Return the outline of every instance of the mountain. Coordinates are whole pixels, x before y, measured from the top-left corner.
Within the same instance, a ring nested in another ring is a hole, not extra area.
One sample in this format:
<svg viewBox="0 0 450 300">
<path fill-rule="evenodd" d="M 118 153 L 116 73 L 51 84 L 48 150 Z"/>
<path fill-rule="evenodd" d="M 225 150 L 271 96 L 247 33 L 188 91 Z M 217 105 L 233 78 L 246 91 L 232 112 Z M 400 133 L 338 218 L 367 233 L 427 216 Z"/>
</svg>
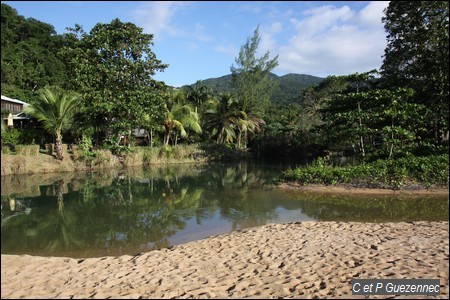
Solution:
<svg viewBox="0 0 450 300">
<path fill-rule="evenodd" d="M 276 104 L 282 104 L 299 103 L 301 91 L 308 87 L 317 85 L 325 79 L 310 75 L 292 73 L 281 76 L 271 73 L 270 76 L 279 82 L 279 88 L 274 93 L 271 98 L 271 101 Z M 220 77 L 202 80 L 201 84 L 209 87 L 215 92 L 231 92 L 231 74 Z M 196 84 L 192 84 L 189 86 L 193 86 Z"/>
</svg>

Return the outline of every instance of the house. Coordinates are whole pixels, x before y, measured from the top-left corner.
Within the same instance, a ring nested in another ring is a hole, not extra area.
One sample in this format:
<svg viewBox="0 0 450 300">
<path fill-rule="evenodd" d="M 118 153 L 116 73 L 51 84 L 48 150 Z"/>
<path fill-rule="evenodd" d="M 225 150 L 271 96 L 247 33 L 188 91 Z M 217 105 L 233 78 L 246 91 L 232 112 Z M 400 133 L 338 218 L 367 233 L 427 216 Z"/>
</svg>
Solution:
<svg viewBox="0 0 450 300">
<path fill-rule="evenodd" d="M 28 106 L 28 103 L 15 99 L 10 98 L 3 95 L 1 95 L 1 109 L 10 111 L 13 115 L 24 111 L 25 107 Z"/>
<path fill-rule="evenodd" d="M 13 123 L 14 128 L 22 128 L 27 126 L 36 123 L 29 115 L 25 114 L 24 110 L 29 104 L 23 101 L 16 99 L 14 99 L 1 95 L 1 109 L 9 111 L 12 115 Z M 8 116 L 2 118 L 6 124 L 8 120 Z"/>
</svg>

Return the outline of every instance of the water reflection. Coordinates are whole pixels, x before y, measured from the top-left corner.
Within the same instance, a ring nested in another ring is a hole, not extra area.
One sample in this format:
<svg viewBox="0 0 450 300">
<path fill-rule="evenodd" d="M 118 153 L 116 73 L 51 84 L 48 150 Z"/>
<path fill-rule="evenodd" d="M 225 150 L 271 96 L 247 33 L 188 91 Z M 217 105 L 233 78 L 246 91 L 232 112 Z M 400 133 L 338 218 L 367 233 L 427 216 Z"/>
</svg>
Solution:
<svg viewBox="0 0 450 300">
<path fill-rule="evenodd" d="M 336 220 L 373 222 L 427 220 L 448 220 L 448 199 L 444 197 L 409 197 L 405 199 L 393 197 L 355 197 L 309 194 L 273 189 L 267 187 L 279 173 L 283 166 L 263 165 L 252 163 L 233 164 L 187 165 L 156 167 L 146 170 L 136 168 L 125 170 L 104 170 L 94 173 L 76 173 L 22 176 L 2 176 L 2 199 L 1 252 L 6 253 L 83 257 L 129 254 L 152 250 L 235 230 L 269 223 L 311 220 Z"/>
</svg>

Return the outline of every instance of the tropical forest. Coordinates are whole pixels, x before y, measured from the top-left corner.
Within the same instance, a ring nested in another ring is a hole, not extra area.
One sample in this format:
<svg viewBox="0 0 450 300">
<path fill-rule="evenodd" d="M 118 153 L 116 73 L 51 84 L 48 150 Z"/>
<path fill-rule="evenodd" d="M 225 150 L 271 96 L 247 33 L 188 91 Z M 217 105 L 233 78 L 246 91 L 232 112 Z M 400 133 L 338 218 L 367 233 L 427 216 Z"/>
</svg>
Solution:
<svg viewBox="0 0 450 300">
<path fill-rule="evenodd" d="M 321 78 L 301 73 L 278 76 L 273 73 L 278 64 L 278 56 L 268 52 L 261 56 L 257 55 L 261 37 L 259 27 L 244 41 L 234 62 L 230 60 L 230 73 L 218 78 L 201 79 L 190 85 L 174 88 L 152 77 L 168 68 L 170 62 L 161 61 L 152 50 L 155 38 L 134 24 L 115 19 L 108 23 L 98 23 L 88 33 L 78 24 L 67 28 L 65 33 L 57 34 L 53 26 L 32 18 L 25 18 L 7 4 L 1 3 L 1 95 L 28 102 L 25 112 L 32 121 L 22 128 L 7 126 L 6 120 L 11 111 L 2 108 L 2 175 L 57 171 L 93 170 L 106 167 L 143 166 L 165 163 L 255 160 L 288 160 L 305 162 L 279 174 L 279 181 L 293 181 L 303 184 L 353 184 L 367 187 L 398 188 L 411 185 L 448 187 L 449 113 L 449 29 L 448 2 L 434 1 L 390 1 L 382 19 L 387 35 L 387 45 L 380 68 L 359 73 Z M 341 165 L 336 158 L 351 157 L 351 163 Z"/>
</svg>

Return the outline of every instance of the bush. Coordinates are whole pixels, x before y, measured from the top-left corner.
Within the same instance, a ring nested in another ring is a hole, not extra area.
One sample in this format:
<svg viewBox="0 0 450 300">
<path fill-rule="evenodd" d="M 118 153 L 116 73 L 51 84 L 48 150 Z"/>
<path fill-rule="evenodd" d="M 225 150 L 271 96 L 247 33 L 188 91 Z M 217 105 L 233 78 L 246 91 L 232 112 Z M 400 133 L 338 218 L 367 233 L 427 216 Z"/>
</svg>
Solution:
<svg viewBox="0 0 450 300">
<path fill-rule="evenodd" d="M 288 170 L 282 174 L 281 180 L 286 181 L 296 181 L 302 184 L 337 184 L 342 183 L 362 185 L 372 187 L 376 186 L 381 187 L 398 188 L 405 185 L 413 183 L 419 184 L 428 187 L 434 184 L 437 185 L 449 186 L 449 158 L 448 154 L 423 157 L 408 156 L 395 160 L 379 160 L 369 163 L 363 163 L 354 166 L 340 167 L 333 167 L 322 159 L 318 159 L 311 164 L 306 166 Z"/>
<path fill-rule="evenodd" d="M 8 129 L 1 133 L 2 144 L 10 144 L 15 146 L 16 145 L 20 143 L 20 132 L 16 129 Z"/>
<path fill-rule="evenodd" d="M 173 156 L 174 151 L 172 147 L 170 145 L 166 145 L 162 147 L 161 147 L 159 152 L 159 156 L 162 158 L 172 158 Z"/>
</svg>

